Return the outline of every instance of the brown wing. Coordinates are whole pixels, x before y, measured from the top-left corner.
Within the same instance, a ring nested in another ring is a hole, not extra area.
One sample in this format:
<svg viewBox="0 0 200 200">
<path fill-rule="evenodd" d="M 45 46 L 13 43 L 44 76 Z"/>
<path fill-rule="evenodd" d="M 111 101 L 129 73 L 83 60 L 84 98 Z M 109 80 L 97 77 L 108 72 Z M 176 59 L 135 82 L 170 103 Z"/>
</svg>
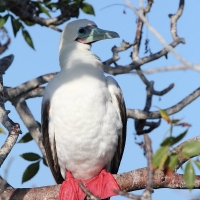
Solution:
<svg viewBox="0 0 200 200">
<path fill-rule="evenodd" d="M 64 180 L 60 172 L 60 168 L 58 164 L 58 160 L 56 151 L 55 138 L 54 139 L 54 140 L 50 142 L 49 135 L 49 118 L 50 102 L 48 101 L 46 101 L 42 103 L 42 114 L 41 112 L 42 120 L 42 127 L 43 141 L 44 147 L 46 152 L 47 162 L 50 168 L 55 180 L 58 183 L 56 184 L 61 184 L 63 181 Z"/>
<path fill-rule="evenodd" d="M 108 86 L 113 101 L 117 102 L 117 106 L 115 103 L 115 106 L 118 111 L 122 122 L 122 126 L 123 126 L 119 136 L 117 149 L 111 162 L 108 168 L 109 171 L 113 174 L 117 174 L 120 164 L 123 155 L 126 139 L 126 127 L 127 121 L 126 108 L 123 96 L 121 89 L 116 81 L 111 77 L 107 77 L 108 82 L 110 83 Z"/>
</svg>

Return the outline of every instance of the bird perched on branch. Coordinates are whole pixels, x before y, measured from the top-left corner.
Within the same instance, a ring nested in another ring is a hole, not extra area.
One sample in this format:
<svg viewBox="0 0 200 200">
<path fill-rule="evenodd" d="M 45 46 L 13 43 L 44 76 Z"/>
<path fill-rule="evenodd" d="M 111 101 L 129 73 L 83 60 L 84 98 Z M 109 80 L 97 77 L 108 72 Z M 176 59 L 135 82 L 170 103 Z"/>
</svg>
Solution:
<svg viewBox="0 0 200 200">
<path fill-rule="evenodd" d="M 98 196 L 102 199 L 115 195 L 112 189 L 119 189 L 118 185 L 111 174 L 117 173 L 125 146 L 126 130 L 126 111 L 122 92 L 117 82 L 111 76 L 105 77 L 103 71 L 103 65 L 99 58 L 90 51 L 91 43 L 101 40 L 120 37 L 116 32 L 99 29 L 95 23 L 86 19 L 82 19 L 68 23 L 64 29 L 61 36 L 59 48 L 59 58 L 61 70 L 49 83 L 45 90 L 42 103 L 42 130 L 44 143 L 48 164 L 57 183 L 62 184 L 59 195 L 59 200 L 76 200 L 85 198 L 85 194 L 78 186 L 78 181 L 81 180 L 86 188 L 90 190 L 94 195 Z"/>
</svg>

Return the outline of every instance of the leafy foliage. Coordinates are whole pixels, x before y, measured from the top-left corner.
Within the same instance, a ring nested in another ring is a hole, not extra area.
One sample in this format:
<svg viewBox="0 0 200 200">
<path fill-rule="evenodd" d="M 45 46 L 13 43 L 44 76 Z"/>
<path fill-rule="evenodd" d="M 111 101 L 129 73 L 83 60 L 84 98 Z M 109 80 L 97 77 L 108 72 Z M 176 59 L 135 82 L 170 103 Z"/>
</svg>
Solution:
<svg viewBox="0 0 200 200">
<path fill-rule="evenodd" d="M 41 159 L 41 158 L 38 154 L 34 153 L 26 153 L 19 155 L 24 159 L 28 161 L 36 161 Z"/>
<path fill-rule="evenodd" d="M 33 140 L 33 139 L 30 133 L 29 132 L 27 133 L 20 139 L 18 143 L 26 143 Z"/>
<path fill-rule="evenodd" d="M 23 174 L 22 179 L 22 183 L 23 183 L 29 180 L 35 176 L 39 170 L 39 162 L 41 161 L 37 161 L 37 162 L 30 164 L 26 169 Z"/>
<path fill-rule="evenodd" d="M 161 144 L 161 147 L 154 153 L 152 164 L 154 169 L 160 169 L 158 170 L 164 169 L 165 174 L 170 176 L 173 172 L 173 171 L 178 164 L 179 163 L 178 156 L 184 157 L 188 159 L 190 159 L 189 160 L 184 170 L 184 179 L 188 188 L 192 189 L 194 185 L 195 177 L 194 165 L 196 165 L 200 170 L 200 163 L 198 160 L 194 161 L 189 158 L 200 155 L 200 141 L 191 141 L 184 144 L 182 146 L 177 152 L 171 151 L 174 145 L 181 141 L 186 135 L 188 131 L 188 129 L 191 125 L 188 123 L 184 122 L 180 123 L 181 120 L 177 119 L 174 120 L 170 119 L 166 112 L 164 110 L 160 109 L 159 111 L 161 116 L 166 122 L 170 124 L 169 135 L 169 136 L 165 138 Z M 182 133 L 175 137 L 171 134 L 173 134 L 173 130 L 175 126 L 179 126 L 186 127 L 188 128 Z"/>
<path fill-rule="evenodd" d="M 26 29 L 25 27 L 27 26 L 31 26 L 35 25 L 33 18 L 34 19 L 35 18 L 44 20 L 45 18 L 43 16 L 44 14 L 47 18 L 45 19 L 50 19 L 53 14 L 54 16 L 56 11 L 59 11 L 59 13 L 63 14 L 63 18 L 66 17 L 66 12 L 68 16 L 67 21 L 71 17 L 78 17 L 79 15 L 79 10 L 81 9 L 84 13 L 89 14 L 95 15 L 94 9 L 93 6 L 87 3 L 83 0 L 65 0 L 61 1 L 57 0 L 57 1 L 50 0 L 36 1 L 32 0 L 28 1 L 21 1 L 17 3 L 14 1 L 10 0 L 7 4 L 0 4 L 0 13 L 4 14 L 7 10 L 8 13 L 4 15 L 0 15 L 0 29 L 4 26 L 8 19 L 10 17 L 14 35 L 16 38 L 16 36 L 20 29 L 24 38 L 26 42 L 30 47 L 34 49 L 34 46 L 33 41 L 29 33 Z M 63 20 L 63 24 L 65 21 L 67 20 Z M 41 25 L 39 22 L 37 23 Z M 6 5 L 7 7 L 4 6 Z"/>
<path fill-rule="evenodd" d="M 25 170 L 22 177 L 22 183 L 23 183 L 29 180 L 35 176 L 39 170 L 40 165 L 39 164 L 41 160 L 45 166 L 48 166 L 44 158 L 39 155 L 35 153 L 29 152 L 31 153 L 25 153 L 20 155 L 22 158 L 28 161 L 34 162 L 28 166 Z"/>
<path fill-rule="evenodd" d="M 184 173 L 184 179 L 188 188 L 191 189 L 193 188 L 195 179 L 195 173 L 194 168 L 192 164 L 192 163 L 191 159 L 186 165 Z"/>
</svg>

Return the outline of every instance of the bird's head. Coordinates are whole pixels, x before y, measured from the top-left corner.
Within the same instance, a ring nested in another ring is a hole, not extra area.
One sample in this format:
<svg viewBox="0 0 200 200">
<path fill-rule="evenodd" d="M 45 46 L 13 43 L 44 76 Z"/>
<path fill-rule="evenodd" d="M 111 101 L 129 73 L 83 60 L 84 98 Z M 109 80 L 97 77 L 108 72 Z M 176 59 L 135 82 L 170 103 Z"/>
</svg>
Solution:
<svg viewBox="0 0 200 200">
<path fill-rule="evenodd" d="M 81 19 L 70 22 L 66 25 L 62 33 L 59 48 L 59 52 L 63 46 L 65 46 L 69 45 L 75 41 L 76 42 L 84 44 L 90 44 L 97 41 L 106 39 L 110 39 L 119 37 L 118 33 L 111 31 L 99 29 L 96 24 L 92 21 L 85 19 Z"/>
</svg>

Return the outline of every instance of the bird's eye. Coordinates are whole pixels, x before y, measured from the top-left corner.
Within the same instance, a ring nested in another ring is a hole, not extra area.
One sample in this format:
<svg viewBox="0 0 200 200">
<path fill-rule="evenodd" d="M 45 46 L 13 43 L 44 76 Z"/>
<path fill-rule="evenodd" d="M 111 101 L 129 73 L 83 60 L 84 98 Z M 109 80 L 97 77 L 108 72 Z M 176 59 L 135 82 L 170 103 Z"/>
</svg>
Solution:
<svg viewBox="0 0 200 200">
<path fill-rule="evenodd" d="M 80 28 L 78 32 L 81 34 L 84 34 L 85 33 L 85 29 L 84 28 Z"/>
</svg>

